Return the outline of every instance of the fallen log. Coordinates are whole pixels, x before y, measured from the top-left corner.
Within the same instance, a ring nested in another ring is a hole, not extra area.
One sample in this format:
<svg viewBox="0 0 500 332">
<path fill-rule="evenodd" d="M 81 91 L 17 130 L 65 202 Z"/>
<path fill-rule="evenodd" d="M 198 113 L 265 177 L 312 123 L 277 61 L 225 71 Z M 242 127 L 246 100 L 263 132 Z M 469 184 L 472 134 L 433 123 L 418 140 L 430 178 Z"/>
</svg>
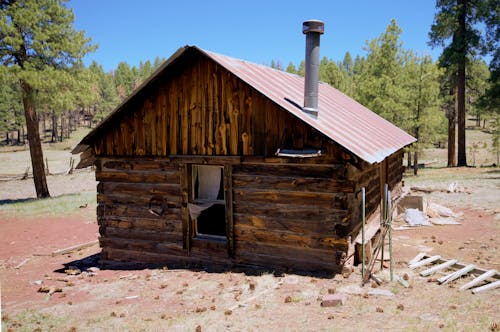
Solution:
<svg viewBox="0 0 500 332">
<path fill-rule="evenodd" d="M 81 244 L 80 244 L 65 248 L 56 250 L 57 251 L 52 252 L 52 256 L 61 255 L 69 253 L 74 251 L 78 251 L 92 246 L 98 244 L 98 240 L 94 240 L 89 242 Z"/>
</svg>

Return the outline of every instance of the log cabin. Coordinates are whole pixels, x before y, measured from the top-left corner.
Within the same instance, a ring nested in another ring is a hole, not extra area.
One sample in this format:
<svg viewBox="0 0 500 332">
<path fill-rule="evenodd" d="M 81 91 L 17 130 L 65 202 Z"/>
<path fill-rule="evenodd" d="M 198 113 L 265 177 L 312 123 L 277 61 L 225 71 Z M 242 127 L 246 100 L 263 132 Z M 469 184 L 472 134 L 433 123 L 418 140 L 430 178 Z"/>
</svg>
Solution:
<svg viewBox="0 0 500 332">
<path fill-rule="evenodd" d="M 394 200 L 401 194 L 403 148 L 416 140 L 411 136 L 331 86 L 319 81 L 319 37 L 323 30 L 322 21 L 305 21 L 303 27 L 306 38 L 306 76 L 302 77 L 190 46 L 181 47 L 74 148 L 73 153 L 81 153 L 80 168 L 94 165 L 97 187 L 97 215 L 103 264 L 116 262 L 159 265 L 178 264 L 210 266 L 240 266 L 292 271 L 339 273 L 352 252 L 354 241 L 361 228 L 361 188 L 366 187 L 366 214 L 369 220 L 378 220 L 384 184 L 388 185 Z"/>
</svg>

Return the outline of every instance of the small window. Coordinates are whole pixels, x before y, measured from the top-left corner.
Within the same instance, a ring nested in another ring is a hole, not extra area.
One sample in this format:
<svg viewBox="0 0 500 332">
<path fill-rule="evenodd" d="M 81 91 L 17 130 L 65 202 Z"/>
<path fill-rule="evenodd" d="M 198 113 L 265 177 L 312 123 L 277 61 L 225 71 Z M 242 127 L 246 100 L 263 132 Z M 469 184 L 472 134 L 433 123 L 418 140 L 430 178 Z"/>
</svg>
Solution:
<svg viewBox="0 0 500 332">
<path fill-rule="evenodd" d="M 226 235 L 225 201 L 224 192 L 224 172 L 222 166 L 206 165 L 192 165 L 191 170 L 192 187 L 189 207 L 189 212 L 193 223 L 194 233 L 195 237 L 211 237 L 225 239 Z"/>
</svg>

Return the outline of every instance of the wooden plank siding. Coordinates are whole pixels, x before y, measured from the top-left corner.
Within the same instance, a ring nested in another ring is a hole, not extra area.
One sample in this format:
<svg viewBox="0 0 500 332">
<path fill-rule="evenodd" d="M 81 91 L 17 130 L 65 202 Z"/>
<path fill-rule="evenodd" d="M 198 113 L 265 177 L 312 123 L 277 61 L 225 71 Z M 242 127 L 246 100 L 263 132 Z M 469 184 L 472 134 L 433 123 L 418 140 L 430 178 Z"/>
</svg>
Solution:
<svg viewBox="0 0 500 332">
<path fill-rule="evenodd" d="M 118 123 L 108 125 L 107 131 L 97 141 L 94 147 L 95 156 L 135 156 L 166 157 L 170 155 L 210 155 L 273 156 L 278 148 L 310 148 L 321 149 L 327 153 L 322 162 L 334 163 L 340 161 L 345 153 L 344 149 L 337 145 L 320 133 L 267 99 L 252 88 L 216 63 L 201 55 L 196 55 L 192 63 L 181 64 L 177 74 L 167 77 L 161 77 L 153 84 L 139 94 L 145 96 L 139 101 L 131 102 L 127 107 L 132 108 L 117 119 Z"/>
</svg>

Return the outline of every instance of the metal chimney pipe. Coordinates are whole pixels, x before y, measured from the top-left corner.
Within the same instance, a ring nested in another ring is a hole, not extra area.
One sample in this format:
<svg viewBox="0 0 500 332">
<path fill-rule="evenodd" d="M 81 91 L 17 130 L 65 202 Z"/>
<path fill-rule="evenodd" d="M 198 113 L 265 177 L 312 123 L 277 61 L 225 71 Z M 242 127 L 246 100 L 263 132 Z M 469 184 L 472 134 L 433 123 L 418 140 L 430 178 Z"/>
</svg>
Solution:
<svg viewBox="0 0 500 332">
<path fill-rule="evenodd" d="M 324 22 L 317 20 L 309 20 L 303 22 L 303 26 L 302 30 L 306 37 L 305 69 L 304 103 L 303 111 L 316 117 L 318 114 L 318 96 L 319 78 L 320 56 L 320 35 L 324 33 Z"/>
</svg>

